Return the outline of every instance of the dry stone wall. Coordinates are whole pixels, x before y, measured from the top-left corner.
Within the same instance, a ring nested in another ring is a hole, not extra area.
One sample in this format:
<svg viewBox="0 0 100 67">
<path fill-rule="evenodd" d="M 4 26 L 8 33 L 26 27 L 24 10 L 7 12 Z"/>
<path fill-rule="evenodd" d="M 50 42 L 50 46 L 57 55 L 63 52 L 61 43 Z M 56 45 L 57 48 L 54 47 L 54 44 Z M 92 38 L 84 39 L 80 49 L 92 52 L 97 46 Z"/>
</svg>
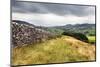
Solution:
<svg viewBox="0 0 100 67">
<path fill-rule="evenodd" d="M 23 46 L 27 45 L 34 44 L 41 42 L 53 37 L 54 35 L 49 32 L 43 30 L 38 28 L 35 26 L 31 24 L 27 23 L 23 21 L 13 20 L 11 25 L 12 31 L 12 46 L 14 47 L 19 46 Z"/>
</svg>

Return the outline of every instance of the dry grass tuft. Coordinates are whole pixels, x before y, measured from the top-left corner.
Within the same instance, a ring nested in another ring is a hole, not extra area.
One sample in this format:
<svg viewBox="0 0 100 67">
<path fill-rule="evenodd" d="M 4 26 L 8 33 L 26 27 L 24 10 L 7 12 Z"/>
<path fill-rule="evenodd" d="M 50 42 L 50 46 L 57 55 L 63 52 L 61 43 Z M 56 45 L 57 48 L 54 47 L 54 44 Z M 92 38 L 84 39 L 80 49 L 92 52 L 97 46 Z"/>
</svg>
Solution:
<svg viewBox="0 0 100 67">
<path fill-rule="evenodd" d="M 12 51 L 13 49 L 12 54 L 12 64 L 15 65 L 20 65 L 35 64 L 40 64 L 55 63 L 70 62 L 85 61 L 91 61 L 95 60 L 95 46 L 81 41 L 76 39 L 72 37 L 67 36 L 63 36 L 63 37 L 50 40 L 47 41 L 43 43 L 30 45 L 22 47 L 13 48 Z"/>
</svg>

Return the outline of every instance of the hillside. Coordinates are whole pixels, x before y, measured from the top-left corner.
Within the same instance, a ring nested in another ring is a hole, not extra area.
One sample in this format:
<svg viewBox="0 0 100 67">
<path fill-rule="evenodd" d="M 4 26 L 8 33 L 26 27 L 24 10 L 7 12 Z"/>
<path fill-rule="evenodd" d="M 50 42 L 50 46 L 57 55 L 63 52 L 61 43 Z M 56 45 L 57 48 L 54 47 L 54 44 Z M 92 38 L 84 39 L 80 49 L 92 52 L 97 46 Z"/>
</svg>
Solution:
<svg viewBox="0 0 100 67">
<path fill-rule="evenodd" d="M 86 35 L 90 35 L 94 36 L 95 34 L 95 24 L 77 24 L 71 25 L 73 24 L 68 24 L 64 26 L 60 26 L 48 27 L 47 31 L 48 30 L 55 33 L 60 34 L 65 31 L 72 32 L 77 32 L 82 33 Z"/>
<path fill-rule="evenodd" d="M 69 62 L 84 61 L 94 61 L 95 59 L 95 46 L 81 41 L 69 36 L 62 36 L 62 37 L 54 39 L 48 40 L 42 43 L 39 43 L 35 45 L 33 44 L 34 45 L 29 45 L 21 47 L 13 48 L 12 51 L 12 64 L 15 65 L 19 65 L 34 64 L 39 64 L 54 63 L 58 63 Z"/>
<path fill-rule="evenodd" d="M 53 27 L 49 27 L 37 26 L 33 24 L 28 23 L 28 22 L 17 20 L 13 20 L 12 23 L 12 47 L 12 65 L 21 65 L 34 64 L 38 64 L 55 63 L 71 62 L 84 61 L 95 61 L 95 36 L 89 36 L 86 34 L 79 33 L 75 33 L 75 31 L 79 32 L 78 28 L 81 29 L 84 27 L 84 29 L 82 31 L 84 30 L 90 31 L 92 29 L 91 25 L 86 25 L 78 25 L 78 24 L 73 27 L 74 26 L 70 25 L 66 26 L 66 28 L 62 26 Z M 89 38 L 89 41 L 90 42 L 83 41 L 86 40 L 88 41 Z M 74 30 L 73 31 L 72 33 L 70 30 Z M 71 29 L 68 30 L 68 28 L 69 28 Z M 89 27 L 90 30 L 88 30 Z M 95 29 L 93 27 L 94 31 Z M 95 27 L 94 25 L 92 26 Z M 85 26 L 86 26 L 86 29 L 85 28 Z M 69 31 L 70 31 L 71 32 L 67 32 Z M 69 33 L 70 35 L 67 34 Z"/>
</svg>

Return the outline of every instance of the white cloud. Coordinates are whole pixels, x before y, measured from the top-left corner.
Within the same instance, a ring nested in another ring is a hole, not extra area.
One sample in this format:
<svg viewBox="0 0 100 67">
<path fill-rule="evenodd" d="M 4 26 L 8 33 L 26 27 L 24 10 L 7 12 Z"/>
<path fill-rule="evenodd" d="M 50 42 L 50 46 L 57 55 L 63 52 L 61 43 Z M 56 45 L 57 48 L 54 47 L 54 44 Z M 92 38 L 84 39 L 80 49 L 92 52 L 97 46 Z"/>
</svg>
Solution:
<svg viewBox="0 0 100 67">
<path fill-rule="evenodd" d="M 28 13 L 29 14 L 25 13 L 27 14 L 23 13 L 12 13 L 12 19 L 15 20 L 21 20 L 26 21 L 33 24 L 37 25 L 46 26 L 59 26 L 69 24 L 76 24 L 89 23 L 95 23 L 95 16 L 92 15 L 80 17 L 72 15 L 59 16 L 59 15 L 49 13 L 47 14 L 42 14 Z"/>
</svg>

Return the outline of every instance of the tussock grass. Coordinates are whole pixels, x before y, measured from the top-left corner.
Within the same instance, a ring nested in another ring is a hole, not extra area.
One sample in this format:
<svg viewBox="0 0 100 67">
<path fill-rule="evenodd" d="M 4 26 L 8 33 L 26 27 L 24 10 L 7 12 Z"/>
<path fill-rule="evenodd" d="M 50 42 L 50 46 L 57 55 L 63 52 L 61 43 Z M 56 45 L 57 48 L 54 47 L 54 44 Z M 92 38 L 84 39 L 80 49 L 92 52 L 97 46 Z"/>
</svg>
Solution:
<svg viewBox="0 0 100 67">
<path fill-rule="evenodd" d="M 50 40 L 47 40 L 46 42 L 30 45 L 25 46 L 21 47 L 13 48 L 12 51 L 13 49 L 12 54 L 12 64 L 15 65 L 20 65 L 35 64 L 39 64 L 54 63 L 58 63 L 69 62 L 84 61 L 90 61 L 95 60 L 95 46 L 78 40 L 74 38 L 67 36 L 63 36 L 63 37 Z"/>
</svg>

